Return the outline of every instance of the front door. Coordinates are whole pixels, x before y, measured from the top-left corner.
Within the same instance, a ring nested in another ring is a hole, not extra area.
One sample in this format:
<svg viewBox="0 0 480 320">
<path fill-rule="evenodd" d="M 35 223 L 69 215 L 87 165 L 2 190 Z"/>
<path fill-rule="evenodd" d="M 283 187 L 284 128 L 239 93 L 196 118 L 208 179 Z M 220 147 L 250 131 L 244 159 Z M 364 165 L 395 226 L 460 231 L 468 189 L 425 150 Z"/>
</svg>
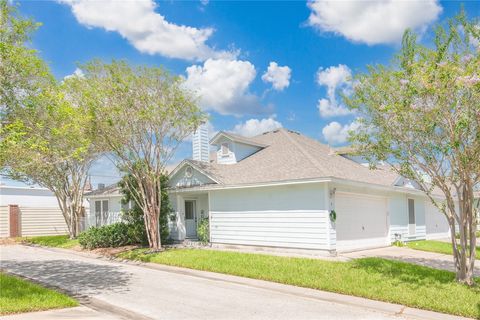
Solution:
<svg viewBox="0 0 480 320">
<path fill-rule="evenodd" d="M 409 230 L 409 235 L 415 235 L 416 233 L 415 205 L 414 199 L 408 199 L 408 210 Z"/>
<path fill-rule="evenodd" d="M 197 236 L 196 227 L 196 204 L 195 200 L 186 200 L 185 203 L 185 215 L 186 237 L 189 238 L 194 238 Z"/>
</svg>

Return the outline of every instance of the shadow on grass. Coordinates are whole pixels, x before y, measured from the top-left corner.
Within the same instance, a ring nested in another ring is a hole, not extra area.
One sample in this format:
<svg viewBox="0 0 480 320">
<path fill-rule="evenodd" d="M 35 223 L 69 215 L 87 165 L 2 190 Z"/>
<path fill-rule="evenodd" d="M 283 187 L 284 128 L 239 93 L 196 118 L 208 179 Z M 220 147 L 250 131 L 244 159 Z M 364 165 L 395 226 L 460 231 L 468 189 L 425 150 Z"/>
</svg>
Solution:
<svg viewBox="0 0 480 320">
<path fill-rule="evenodd" d="M 62 260 L 34 261 L 1 260 L 1 268 L 6 271 L 33 279 L 43 284 L 55 286 L 76 294 L 95 294 L 107 291 L 122 292 L 128 291 L 128 284 L 131 274 L 116 266 L 103 265 L 76 261 Z"/>
</svg>

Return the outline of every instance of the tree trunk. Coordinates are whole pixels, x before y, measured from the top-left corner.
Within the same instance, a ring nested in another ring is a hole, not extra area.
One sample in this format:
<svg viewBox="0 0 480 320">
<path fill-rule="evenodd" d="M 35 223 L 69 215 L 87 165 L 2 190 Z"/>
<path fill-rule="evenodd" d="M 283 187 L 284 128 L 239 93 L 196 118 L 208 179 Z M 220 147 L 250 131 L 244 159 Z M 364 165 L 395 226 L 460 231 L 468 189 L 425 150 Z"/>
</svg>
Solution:
<svg viewBox="0 0 480 320">
<path fill-rule="evenodd" d="M 146 212 L 144 212 L 144 218 L 147 235 L 149 243 L 149 247 L 154 251 L 161 251 L 161 241 L 159 224 L 160 208 L 160 200 L 157 196 L 157 188 L 154 182 L 148 189 L 145 193 L 146 197 Z"/>
</svg>

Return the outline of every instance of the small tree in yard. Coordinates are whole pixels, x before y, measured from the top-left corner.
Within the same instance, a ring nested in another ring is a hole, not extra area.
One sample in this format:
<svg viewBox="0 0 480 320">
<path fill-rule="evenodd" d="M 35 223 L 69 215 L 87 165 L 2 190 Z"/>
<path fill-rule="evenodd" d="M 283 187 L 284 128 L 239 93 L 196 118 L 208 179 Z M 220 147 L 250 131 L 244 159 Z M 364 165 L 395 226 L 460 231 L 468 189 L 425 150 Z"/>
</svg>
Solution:
<svg viewBox="0 0 480 320">
<path fill-rule="evenodd" d="M 352 141 L 373 166 L 380 161 L 388 162 L 397 173 L 418 183 L 433 203 L 446 217 L 450 226 L 457 281 L 470 285 L 474 284 L 474 271 L 478 206 L 474 201 L 474 187 L 480 183 L 480 30 L 476 22 L 468 21 L 462 13 L 445 27 L 437 26 L 433 48 L 417 44 L 415 35 L 408 31 L 404 35 L 402 49 L 392 67 L 381 66 L 369 67 L 369 73 L 357 77 L 353 95 L 345 99 L 348 105 L 358 111 L 361 128 L 350 137 Z M 460 235 L 459 240 L 454 236 L 457 225 Z M 435 196 L 437 192 L 443 195 L 444 201 Z"/>
<path fill-rule="evenodd" d="M 119 183 L 123 195 L 122 202 L 125 205 L 130 203 L 131 207 L 122 213 L 122 217 L 130 224 L 135 225 L 136 234 L 135 238 L 145 239 L 140 242 L 148 242 L 144 221 L 144 213 L 139 204 L 135 200 L 134 196 L 130 190 L 131 187 L 138 188 L 138 185 L 132 175 L 127 173 Z M 165 243 L 168 238 L 169 234 L 168 221 L 173 211 L 167 191 L 168 181 L 168 175 L 161 175 L 161 206 L 159 220 L 161 242 Z"/>
<path fill-rule="evenodd" d="M 128 172 L 132 178 L 124 180 L 125 184 L 134 200 L 142 209 L 149 245 L 154 250 L 161 250 L 161 237 L 159 229 L 159 219 L 161 210 L 162 178 L 166 165 L 172 157 L 180 143 L 198 127 L 205 117 L 198 107 L 194 98 L 183 86 L 183 80 L 179 77 L 173 77 L 161 68 L 139 67 L 131 67 L 127 63 L 114 61 L 110 65 L 95 61 L 82 67 L 86 78 L 78 79 L 79 103 L 87 104 L 95 113 L 100 136 L 114 162 L 121 171 Z"/>
<path fill-rule="evenodd" d="M 37 26 L 33 22 L 16 17 L 14 8 L 5 1 L 0 1 L 0 8 L 0 83 L 0 105 L 2 109 L 2 126 L 0 130 L 0 164 L 3 172 L 16 179 L 46 187 L 55 194 L 72 238 L 77 236 L 79 229 L 78 218 L 82 213 L 83 195 L 89 167 L 96 155 L 92 131 L 92 118 L 87 110 L 82 110 L 69 102 L 70 86 L 66 83 L 61 84 L 57 83 L 47 67 L 34 51 L 25 47 L 25 43 L 29 38 L 29 33 Z"/>
</svg>

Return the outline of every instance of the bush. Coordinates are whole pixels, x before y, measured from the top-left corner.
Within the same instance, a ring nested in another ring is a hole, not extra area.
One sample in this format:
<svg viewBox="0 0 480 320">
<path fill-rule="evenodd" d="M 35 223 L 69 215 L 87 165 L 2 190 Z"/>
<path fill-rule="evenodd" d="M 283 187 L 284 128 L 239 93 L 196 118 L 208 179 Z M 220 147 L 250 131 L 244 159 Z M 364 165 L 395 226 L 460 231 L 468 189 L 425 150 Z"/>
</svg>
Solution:
<svg viewBox="0 0 480 320">
<path fill-rule="evenodd" d="M 117 247 L 139 243 L 137 238 L 133 237 L 132 234 L 136 234 L 136 229 L 139 227 L 134 224 L 130 224 L 122 222 L 112 224 L 99 227 L 93 227 L 81 233 L 78 238 L 80 245 L 84 248 L 89 249 L 109 247 Z"/>
<path fill-rule="evenodd" d="M 203 218 L 199 224 L 197 228 L 197 236 L 200 242 L 205 244 L 209 242 L 210 241 L 209 228 L 209 219 L 207 218 Z"/>
</svg>

